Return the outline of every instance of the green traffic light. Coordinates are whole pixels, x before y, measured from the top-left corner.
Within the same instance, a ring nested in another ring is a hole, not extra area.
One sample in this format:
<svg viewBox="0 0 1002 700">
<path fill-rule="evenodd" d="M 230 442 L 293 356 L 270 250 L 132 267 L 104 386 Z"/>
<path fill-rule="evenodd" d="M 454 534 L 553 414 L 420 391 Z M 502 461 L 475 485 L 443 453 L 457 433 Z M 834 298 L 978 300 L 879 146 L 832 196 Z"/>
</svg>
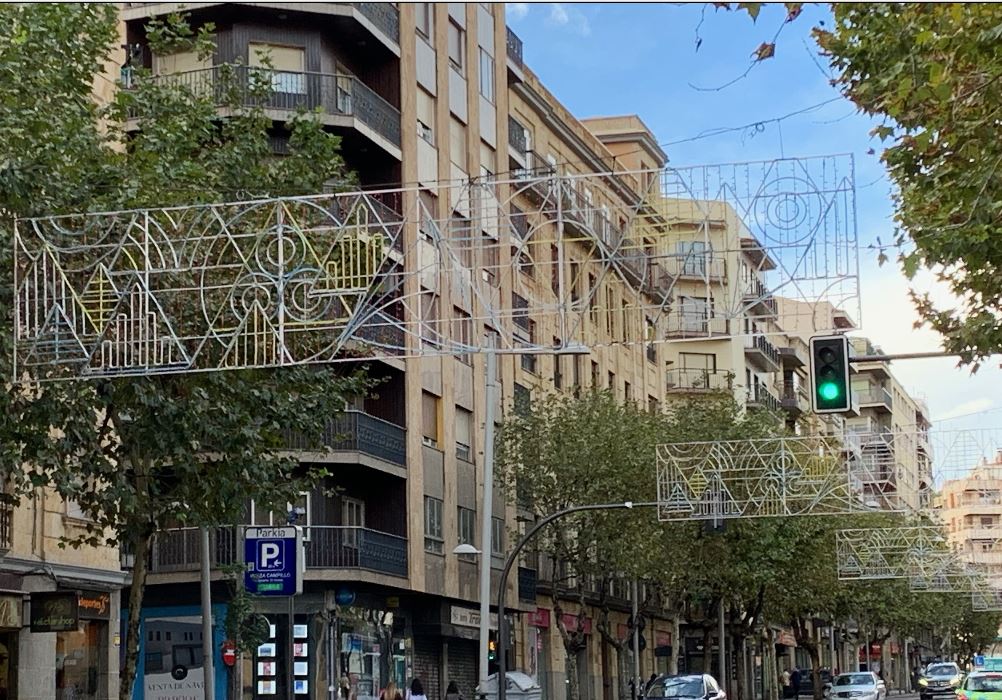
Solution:
<svg viewBox="0 0 1002 700">
<path fill-rule="evenodd" d="M 839 397 L 840 393 L 838 385 L 832 382 L 827 382 L 820 385 L 818 390 L 821 398 L 827 401 L 833 400 Z"/>
</svg>

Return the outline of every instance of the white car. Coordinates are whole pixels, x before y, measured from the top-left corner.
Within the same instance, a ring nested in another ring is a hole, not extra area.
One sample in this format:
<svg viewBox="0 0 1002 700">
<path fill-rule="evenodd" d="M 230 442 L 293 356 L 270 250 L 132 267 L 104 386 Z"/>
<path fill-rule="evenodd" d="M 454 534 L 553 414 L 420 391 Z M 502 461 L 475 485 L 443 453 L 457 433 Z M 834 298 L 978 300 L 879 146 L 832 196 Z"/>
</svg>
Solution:
<svg viewBox="0 0 1002 700">
<path fill-rule="evenodd" d="M 854 672 L 841 674 L 833 679 L 828 696 L 833 700 L 885 700 L 887 693 L 885 683 L 874 672 Z"/>
</svg>

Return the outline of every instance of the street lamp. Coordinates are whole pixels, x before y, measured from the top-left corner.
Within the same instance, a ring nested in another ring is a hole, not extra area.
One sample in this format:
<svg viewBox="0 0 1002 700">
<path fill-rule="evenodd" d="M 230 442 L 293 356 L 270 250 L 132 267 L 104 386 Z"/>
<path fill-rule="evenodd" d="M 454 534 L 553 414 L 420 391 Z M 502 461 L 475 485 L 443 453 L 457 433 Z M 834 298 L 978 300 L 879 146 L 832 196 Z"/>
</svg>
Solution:
<svg viewBox="0 0 1002 700">
<path fill-rule="evenodd" d="M 478 555 L 482 552 L 470 544 L 465 543 L 459 545 L 453 549 L 453 554 L 462 555 Z"/>
</svg>

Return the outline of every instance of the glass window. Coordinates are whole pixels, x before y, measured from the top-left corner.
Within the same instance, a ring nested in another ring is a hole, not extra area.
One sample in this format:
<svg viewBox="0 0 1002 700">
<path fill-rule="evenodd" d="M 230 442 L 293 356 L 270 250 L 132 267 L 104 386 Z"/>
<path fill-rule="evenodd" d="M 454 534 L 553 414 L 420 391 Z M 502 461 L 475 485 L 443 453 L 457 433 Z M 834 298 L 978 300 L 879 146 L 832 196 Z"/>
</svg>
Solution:
<svg viewBox="0 0 1002 700">
<path fill-rule="evenodd" d="M 97 698 L 99 691 L 99 680 L 104 673 L 103 652 L 107 647 L 107 622 L 100 621 L 82 620 L 78 631 L 56 633 L 56 644 L 55 655 L 56 663 L 55 676 L 56 700 L 75 700 L 79 698 Z M 151 649 L 147 653 L 156 653 L 157 650 Z M 202 662 L 199 657 L 198 666 Z"/>
<path fill-rule="evenodd" d="M 432 3 L 419 2 L 415 4 L 416 14 L 416 26 L 418 34 L 429 40 L 434 33 L 434 9 Z"/>
<path fill-rule="evenodd" d="M 504 556 L 505 552 L 504 542 L 505 538 L 505 527 L 503 518 L 492 518 L 491 547 L 492 555 L 499 556 Z"/>
<path fill-rule="evenodd" d="M 514 407 L 517 415 L 525 415 L 531 411 L 531 392 L 529 388 L 517 383 L 514 386 Z"/>
<path fill-rule="evenodd" d="M 474 545 L 475 541 L 475 529 L 476 511 L 459 506 L 457 510 L 458 528 L 458 543 Z"/>
<path fill-rule="evenodd" d="M 358 532 L 356 528 L 360 528 L 365 526 L 365 503 L 358 499 L 346 497 L 342 499 L 342 526 L 345 527 L 343 540 L 346 547 L 357 548 L 358 544 Z"/>
<path fill-rule="evenodd" d="M 417 114 L 418 136 L 430 144 L 434 145 L 435 104 L 434 98 L 422 89 L 420 87 L 417 91 Z"/>
<path fill-rule="evenodd" d="M 473 347 L 473 324 L 471 316 L 466 312 L 458 307 L 454 307 L 454 319 L 453 342 L 465 347 Z M 458 359 L 466 364 L 471 364 L 472 360 L 472 355 L 468 353 L 457 354 Z"/>
<path fill-rule="evenodd" d="M 438 297 L 434 292 L 423 290 L 421 293 L 421 315 L 422 325 L 421 332 L 423 346 L 431 348 L 437 348 L 441 342 L 439 324 L 440 318 Z"/>
<path fill-rule="evenodd" d="M 448 52 L 450 64 L 455 70 L 461 74 L 465 74 L 465 30 L 457 24 L 454 20 L 450 19 L 448 30 Z"/>
<path fill-rule="evenodd" d="M 473 413 L 463 408 L 456 406 L 456 454 L 457 458 L 468 462 L 473 462 L 472 447 Z"/>
<path fill-rule="evenodd" d="M 434 395 L 427 392 L 422 392 L 423 433 L 423 444 L 433 447 L 438 447 L 439 441 L 439 398 Z"/>
<path fill-rule="evenodd" d="M 305 49 L 301 47 L 280 46 L 262 43 L 249 43 L 248 48 L 248 66 L 269 68 L 273 71 L 271 76 L 272 90 L 279 93 L 296 94 L 306 94 L 305 67 Z"/>
<path fill-rule="evenodd" d="M 480 94 L 490 102 L 494 103 L 495 99 L 494 78 L 494 61 L 492 56 L 482 47 L 480 49 L 480 62 L 479 66 L 480 72 Z"/>
<path fill-rule="evenodd" d="M 425 496 L 424 502 L 425 508 L 425 550 L 438 553 L 443 553 L 443 531 L 442 518 L 443 504 L 442 500 L 429 496 Z"/>
</svg>

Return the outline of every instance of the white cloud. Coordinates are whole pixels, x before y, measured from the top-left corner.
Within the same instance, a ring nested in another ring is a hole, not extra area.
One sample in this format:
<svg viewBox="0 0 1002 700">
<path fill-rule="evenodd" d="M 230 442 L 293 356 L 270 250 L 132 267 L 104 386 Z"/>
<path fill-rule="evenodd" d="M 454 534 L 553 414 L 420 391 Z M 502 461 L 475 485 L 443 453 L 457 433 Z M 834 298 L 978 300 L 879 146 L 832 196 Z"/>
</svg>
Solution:
<svg viewBox="0 0 1002 700">
<path fill-rule="evenodd" d="M 556 27 L 565 27 L 584 38 L 591 34 L 591 29 L 590 24 L 586 16 L 579 10 L 573 7 L 569 7 L 563 3 L 550 3 L 550 12 L 546 22 L 549 26 Z"/>
<path fill-rule="evenodd" d="M 529 3 L 520 2 L 518 3 L 506 3 L 506 10 L 508 17 L 512 20 L 519 20 L 525 17 L 529 11 Z"/>
</svg>

